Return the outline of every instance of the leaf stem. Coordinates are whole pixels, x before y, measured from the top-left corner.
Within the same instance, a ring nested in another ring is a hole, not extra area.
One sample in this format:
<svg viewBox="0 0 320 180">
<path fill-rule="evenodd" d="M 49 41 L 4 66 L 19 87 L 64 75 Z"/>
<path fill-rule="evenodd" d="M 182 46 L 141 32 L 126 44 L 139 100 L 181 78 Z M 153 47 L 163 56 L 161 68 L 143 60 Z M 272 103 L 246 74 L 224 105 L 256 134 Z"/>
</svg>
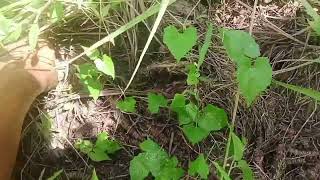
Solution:
<svg viewBox="0 0 320 180">
<path fill-rule="evenodd" d="M 238 90 L 235 96 L 235 103 L 233 111 L 232 118 L 231 126 L 229 128 L 229 133 L 227 145 L 225 155 L 223 164 L 223 168 L 225 168 L 227 164 L 227 160 L 229 155 L 229 151 L 231 143 L 231 134 L 234 130 L 234 126 L 236 117 L 236 115 L 238 108 L 240 94 Z"/>
</svg>

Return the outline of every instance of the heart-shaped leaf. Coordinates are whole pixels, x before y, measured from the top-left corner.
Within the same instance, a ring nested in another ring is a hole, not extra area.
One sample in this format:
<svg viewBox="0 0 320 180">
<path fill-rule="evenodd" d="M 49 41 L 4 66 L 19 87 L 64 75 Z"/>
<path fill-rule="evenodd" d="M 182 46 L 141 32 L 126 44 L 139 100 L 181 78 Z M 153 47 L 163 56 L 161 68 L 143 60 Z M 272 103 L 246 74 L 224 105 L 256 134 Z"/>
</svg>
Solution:
<svg viewBox="0 0 320 180">
<path fill-rule="evenodd" d="M 209 170 L 209 166 L 205 159 L 203 154 L 200 154 L 197 158 L 197 159 L 189 163 L 189 168 L 188 173 L 193 176 L 196 176 L 194 175 L 199 174 L 202 180 L 203 179 L 207 179 L 208 176 L 210 172 Z"/>
<path fill-rule="evenodd" d="M 104 54 L 103 56 L 103 60 L 99 59 L 96 59 L 94 62 L 98 70 L 102 72 L 107 75 L 111 76 L 114 80 L 115 76 L 115 74 L 114 65 L 112 59 L 108 56 Z"/>
<path fill-rule="evenodd" d="M 203 130 L 204 129 L 209 132 L 212 131 L 217 131 L 227 126 L 228 124 L 228 118 L 226 112 L 222 109 L 209 104 L 204 109 L 199 121 L 199 128 L 200 126 Z"/>
<path fill-rule="evenodd" d="M 189 52 L 196 43 L 197 41 L 197 31 L 195 27 L 190 27 L 186 29 L 181 33 L 178 31 L 176 27 L 172 26 L 169 26 L 164 29 L 164 35 L 163 40 L 165 44 L 166 44 L 170 51 L 177 61 L 178 62 Z"/>
<path fill-rule="evenodd" d="M 267 57 L 259 57 L 258 59 L 257 57 L 255 64 L 252 66 L 250 62 L 249 62 L 238 67 L 237 74 L 237 79 L 239 83 L 239 87 L 242 94 L 245 98 L 249 106 L 250 106 L 257 96 L 262 92 L 271 84 L 272 78 L 272 68 Z"/>
<path fill-rule="evenodd" d="M 199 127 L 195 127 L 194 125 L 187 125 L 183 126 L 183 131 L 186 136 L 188 139 L 193 145 L 201 141 L 208 136 L 209 132 L 208 132 L 205 130 Z"/>
<path fill-rule="evenodd" d="M 246 32 L 239 30 L 229 30 L 223 29 L 223 44 L 230 58 L 239 65 L 247 63 L 251 61 L 250 58 L 256 58 L 261 55 L 260 54 L 260 49 L 258 44 L 256 43 L 254 38 L 250 36 L 250 34 Z"/>
<path fill-rule="evenodd" d="M 157 113 L 159 112 L 159 108 L 162 107 L 167 107 L 167 100 L 164 96 L 160 94 L 161 95 L 153 93 L 148 93 L 148 110 L 152 113 Z"/>
<path fill-rule="evenodd" d="M 134 97 L 126 97 L 124 100 L 120 101 L 118 101 L 116 106 L 122 111 L 127 112 L 132 112 L 132 113 L 136 111 L 136 99 L 135 101 Z"/>
</svg>

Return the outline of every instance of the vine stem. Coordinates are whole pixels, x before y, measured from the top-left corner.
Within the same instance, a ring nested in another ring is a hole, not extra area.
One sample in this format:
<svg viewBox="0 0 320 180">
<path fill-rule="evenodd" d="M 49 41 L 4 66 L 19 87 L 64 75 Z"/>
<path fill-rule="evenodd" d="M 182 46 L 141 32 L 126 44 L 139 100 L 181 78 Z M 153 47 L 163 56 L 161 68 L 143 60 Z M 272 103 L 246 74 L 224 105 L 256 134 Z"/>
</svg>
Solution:
<svg viewBox="0 0 320 180">
<path fill-rule="evenodd" d="M 226 167 L 229 154 L 229 151 L 231 143 L 231 134 L 234 130 L 236 116 L 238 108 L 239 103 L 240 93 L 238 89 L 235 96 L 235 102 L 233 111 L 232 118 L 231 126 L 229 128 L 229 132 L 227 145 L 224 159 L 223 164 L 223 170 Z M 251 20 L 249 30 L 249 34 L 252 35 L 253 28 L 254 24 L 256 9 L 258 2 L 258 0 L 255 0 L 254 3 L 253 11 L 251 15 Z M 228 174 L 231 172 L 230 170 Z M 231 166 L 230 169 L 232 168 Z"/>
<path fill-rule="evenodd" d="M 223 168 L 225 168 L 227 164 L 227 160 L 229 155 L 229 151 L 231 143 L 231 133 L 233 132 L 234 128 L 235 121 L 236 117 L 236 115 L 238 108 L 240 94 L 238 90 L 235 96 L 235 103 L 233 111 L 232 118 L 231 126 L 229 128 L 229 133 L 227 145 L 225 155 L 223 164 Z"/>
</svg>

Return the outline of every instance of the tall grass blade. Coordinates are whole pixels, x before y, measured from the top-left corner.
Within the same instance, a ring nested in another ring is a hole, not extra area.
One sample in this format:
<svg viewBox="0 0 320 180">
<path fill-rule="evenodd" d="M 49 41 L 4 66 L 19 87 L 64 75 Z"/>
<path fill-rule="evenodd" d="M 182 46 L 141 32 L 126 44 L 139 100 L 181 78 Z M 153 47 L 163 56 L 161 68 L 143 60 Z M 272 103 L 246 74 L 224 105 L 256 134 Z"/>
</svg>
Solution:
<svg viewBox="0 0 320 180">
<path fill-rule="evenodd" d="M 69 60 L 69 64 L 73 63 L 76 60 L 86 54 L 90 52 L 108 42 L 113 42 L 113 39 L 133 27 L 137 24 L 151 16 L 160 11 L 161 6 L 159 5 L 161 4 L 158 4 L 151 7 L 142 14 L 136 17 L 126 24 L 122 26 L 118 29 L 95 43 L 83 52 L 77 56 Z M 177 0 L 166 0 L 169 1 L 169 5 L 176 1 Z"/>
<path fill-rule="evenodd" d="M 205 59 L 205 55 L 206 55 L 210 45 L 211 41 L 211 39 L 213 31 L 213 26 L 211 22 L 208 26 L 208 29 L 205 36 L 205 40 L 203 45 L 200 50 L 198 63 L 197 66 L 199 70 L 200 68 L 203 63 Z"/>
<path fill-rule="evenodd" d="M 159 11 L 158 15 L 155 21 L 152 29 L 149 36 L 144 48 L 141 54 L 135 69 L 125 89 L 124 88 L 124 92 L 128 89 L 132 82 L 140 66 L 144 56 L 147 50 L 148 49 L 151 42 L 162 19 L 169 4 L 170 4 L 170 0 L 162 0 Z"/>
<path fill-rule="evenodd" d="M 312 98 L 318 101 L 320 101 L 320 92 L 309 88 L 305 88 L 289 84 L 274 80 L 272 81 L 277 85 L 284 87 L 291 90 L 295 91 L 304 95 Z"/>
</svg>

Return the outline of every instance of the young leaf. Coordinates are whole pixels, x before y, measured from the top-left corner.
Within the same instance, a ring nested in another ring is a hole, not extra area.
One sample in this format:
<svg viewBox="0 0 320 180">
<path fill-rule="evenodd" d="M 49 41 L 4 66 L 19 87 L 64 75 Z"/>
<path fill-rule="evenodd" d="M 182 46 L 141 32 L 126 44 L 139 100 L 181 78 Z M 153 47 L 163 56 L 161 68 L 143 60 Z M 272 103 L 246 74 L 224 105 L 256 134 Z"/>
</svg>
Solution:
<svg viewBox="0 0 320 180">
<path fill-rule="evenodd" d="M 75 144 L 75 148 L 79 149 L 81 152 L 87 154 L 92 151 L 93 147 L 93 143 L 92 145 L 91 141 L 87 140 L 80 140 L 82 139 L 78 140 Z"/>
<path fill-rule="evenodd" d="M 209 174 L 209 166 L 206 161 L 203 154 L 200 154 L 197 158 L 197 159 L 189 163 L 189 168 L 188 173 L 192 176 L 196 176 L 196 174 L 199 174 L 202 179 L 207 179 Z"/>
<path fill-rule="evenodd" d="M 79 74 L 80 79 L 82 80 L 86 80 L 88 78 L 98 78 L 98 74 L 99 75 L 95 68 L 92 64 L 88 63 L 83 63 L 85 64 L 82 64 L 78 66 L 77 67 Z"/>
<path fill-rule="evenodd" d="M 126 112 L 130 112 L 132 113 L 136 111 L 136 100 L 132 97 L 126 97 L 124 100 L 120 101 L 117 102 L 117 109 L 118 107 L 121 111 Z"/>
<path fill-rule="evenodd" d="M 32 24 L 31 28 L 30 26 L 29 35 L 29 44 L 32 49 L 35 49 L 37 44 L 38 38 L 40 34 L 40 30 L 38 24 Z"/>
<path fill-rule="evenodd" d="M 249 166 L 247 162 L 245 160 L 242 160 L 238 161 L 237 165 L 243 173 L 243 179 L 246 180 L 253 180 L 254 178 L 252 170 Z"/>
<path fill-rule="evenodd" d="M 199 79 L 197 79 L 201 76 L 200 75 L 198 68 L 197 69 L 196 65 L 192 64 L 191 63 L 188 67 L 189 70 L 187 80 L 187 84 L 190 85 L 197 85 L 199 83 Z"/>
<path fill-rule="evenodd" d="M 183 175 L 183 169 L 175 167 L 178 165 L 178 161 L 175 157 L 169 158 L 168 154 L 157 144 L 153 140 L 148 139 L 141 143 L 140 147 L 144 152 L 133 158 L 130 163 L 130 173 L 131 179 L 136 180 L 141 180 L 145 179 L 150 172 L 154 176 L 156 180 L 179 180 Z"/>
<path fill-rule="evenodd" d="M 47 179 L 48 180 L 55 180 L 62 174 L 63 170 L 62 168 L 61 170 L 54 172 L 54 174 L 52 176 Z"/>
<path fill-rule="evenodd" d="M 81 82 L 83 82 L 83 83 L 86 87 L 89 92 L 90 96 L 94 98 L 93 99 L 96 101 L 99 98 L 100 94 L 103 89 L 103 87 L 101 83 L 98 79 L 89 78 L 87 79 Z"/>
<path fill-rule="evenodd" d="M 234 160 L 239 161 L 242 159 L 244 153 L 245 147 L 241 140 L 235 133 L 231 132 L 231 140 L 230 151 L 230 155 L 233 156 Z"/>
<path fill-rule="evenodd" d="M 122 148 L 116 141 L 110 140 L 109 141 L 108 134 L 105 132 L 103 132 L 98 135 L 96 143 L 94 148 L 96 148 L 100 150 L 101 151 L 109 153 L 107 154 L 112 154 L 121 149 Z"/>
<path fill-rule="evenodd" d="M 139 154 L 139 155 L 134 157 L 130 162 L 130 166 L 129 169 L 131 180 L 141 180 L 145 179 L 148 175 L 150 171 L 149 170 L 145 165 L 144 163 L 146 160 L 143 154 Z"/>
<path fill-rule="evenodd" d="M 96 66 L 97 69 L 105 74 L 110 76 L 114 79 L 115 78 L 115 74 L 114 65 L 112 59 L 108 56 L 104 54 L 103 56 L 103 60 L 99 59 L 96 59 L 94 62 Z"/>
<path fill-rule="evenodd" d="M 173 99 L 171 104 L 170 107 L 172 110 L 173 111 L 178 113 L 182 110 L 185 109 L 186 98 L 181 94 L 175 94 L 174 99 Z"/>
<path fill-rule="evenodd" d="M 179 180 L 183 177 L 184 173 L 184 170 L 181 168 L 177 168 L 178 163 L 178 159 L 175 157 L 171 157 L 173 158 L 168 159 L 163 166 L 159 175 L 155 177 L 155 180 Z"/>
<path fill-rule="evenodd" d="M 258 57 L 255 62 L 254 66 L 251 66 L 251 63 L 243 64 L 238 68 L 237 73 L 237 79 L 239 83 L 239 87 L 242 94 L 245 98 L 249 106 L 250 106 L 257 96 L 262 92 L 267 89 L 267 87 L 271 84 L 272 78 L 272 68 L 270 64 L 269 63 L 268 58 L 264 57 Z"/>
<path fill-rule="evenodd" d="M 91 180 L 99 180 L 98 175 L 97 177 L 96 171 L 97 170 L 93 169 Z"/>
<path fill-rule="evenodd" d="M 182 107 L 177 113 L 178 117 L 179 125 L 183 125 L 191 123 L 191 122 L 195 120 L 192 117 L 192 113 L 196 113 L 192 111 L 194 110 L 193 109 L 189 109 L 192 108 L 187 106 L 191 106 L 189 104 L 183 109 Z M 191 112 L 189 112 L 188 113 L 187 108 L 189 108 L 188 110 Z"/>
<path fill-rule="evenodd" d="M 250 58 L 256 58 L 260 56 L 260 49 L 258 44 L 256 43 L 254 38 L 250 36 L 250 34 L 246 32 L 239 30 L 230 30 L 224 29 L 222 30 L 223 34 L 223 44 L 230 58 L 239 65 L 244 64 L 251 62 Z"/>
<path fill-rule="evenodd" d="M 162 107 L 167 107 L 167 103 L 168 103 L 166 98 L 162 95 L 158 95 L 154 93 L 148 93 L 148 110 L 152 113 L 157 113 L 159 112 L 159 108 Z"/>
<path fill-rule="evenodd" d="M 278 85 L 284 87 L 293 91 L 295 91 L 309 97 L 314 99 L 315 100 L 320 101 L 320 92 L 309 88 L 305 88 L 289 84 L 274 80 L 273 82 Z"/>
<path fill-rule="evenodd" d="M 208 26 L 208 28 L 205 36 L 205 40 L 203 45 L 200 50 L 199 54 L 199 58 L 197 66 L 198 69 L 200 69 L 200 67 L 203 63 L 205 59 L 205 56 L 209 48 L 211 42 L 211 38 L 213 33 L 213 26 L 211 22 Z"/>
<path fill-rule="evenodd" d="M 99 149 L 95 148 L 95 149 L 92 150 L 94 151 L 89 152 L 88 155 L 90 158 L 92 160 L 96 162 L 104 161 L 107 160 L 111 160 L 107 153 L 103 151 L 102 151 Z"/>
<path fill-rule="evenodd" d="M 164 34 L 163 41 L 168 47 L 170 51 L 177 61 L 178 62 L 189 52 L 196 43 L 197 41 L 197 31 L 195 27 L 190 27 L 185 30 L 181 33 L 178 31 L 176 27 L 172 26 L 169 26 L 164 29 Z"/>
<path fill-rule="evenodd" d="M 210 104 L 205 107 L 201 116 L 200 115 L 199 124 L 198 122 L 200 128 L 204 129 L 209 132 L 212 131 L 217 131 L 227 126 L 228 124 L 228 118 L 226 112 L 222 109 L 221 109 Z"/>
<path fill-rule="evenodd" d="M 231 180 L 230 176 L 228 174 L 224 168 L 220 166 L 217 162 L 213 162 L 213 164 L 214 164 L 216 168 L 219 173 L 220 178 L 224 180 Z"/>
<path fill-rule="evenodd" d="M 206 138 L 209 134 L 210 133 L 205 130 L 199 127 L 195 127 L 194 125 L 184 125 L 182 129 L 183 129 L 183 131 L 187 138 L 192 144 L 193 145 L 201 141 Z"/>
<path fill-rule="evenodd" d="M 188 115 L 192 121 L 196 122 L 196 119 L 199 113 L 199 107 L 194 104 L 190 102 L 190 103 L 186 105 L 186 111 Z"/>
<path fill-rule="evenodd" d="M 146 152 L 155 152 L 162 151 L 161 147 L 156 143 L 150 139 L 148 139 L 146 140 L 139 145 L 140 149 Z"/>
</svg>

